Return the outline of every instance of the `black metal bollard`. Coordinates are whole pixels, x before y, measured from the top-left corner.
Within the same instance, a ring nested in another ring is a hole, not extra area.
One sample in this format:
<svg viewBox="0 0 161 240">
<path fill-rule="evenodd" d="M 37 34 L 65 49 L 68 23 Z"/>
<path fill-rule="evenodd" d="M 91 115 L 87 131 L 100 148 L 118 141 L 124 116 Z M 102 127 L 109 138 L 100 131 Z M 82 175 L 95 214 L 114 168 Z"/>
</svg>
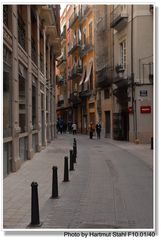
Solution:
<svg viewBox="0 0 161 240">
<path fill-rule="evenodd" d="M 153 137 L 151 137 L 151 149 L 153 149 Z"/>
<path fill-rule="evenodd" d="M 54 167 L 51 169 L 53 169 L 52 184 L 52 194 L 51 198 L 58 198 L 58 180 L 57 171 L 57 167 L 56 166 L 52 166 Z"/>
<path fill-rule="evenodd" d="M 76 163 L 76 146 L 73 142 L 73 162 Z"/>
<path fill-rule="evenodd" d="M 76 157 L 77 159 L 77 142 L 75 142 L 75 147 Z"/>
<path fill-rule="evenodd" d="M 73 150 L 70 150 L 70 171 L 74 170 L 74 166 L 73 157 Z"/>
<path fill-rule="evenodd" d="M 41 226 L 42 223 L 40 223 L 39 214 L 39 209 L 38 194 L 38 186 L 37 182 L 32 182 L 31 185 L 31 196 L 32 194 L 31 199 L 31 222 L 29 226 L 30 227 L 36 227 Z"/>
<path fill-rule="evenodd" d="M 68 166 L 68 158 L 66 155 L 64 158 L 64 182 L 68 182 L 69 181 L 69 177 Z"/>
</svg>

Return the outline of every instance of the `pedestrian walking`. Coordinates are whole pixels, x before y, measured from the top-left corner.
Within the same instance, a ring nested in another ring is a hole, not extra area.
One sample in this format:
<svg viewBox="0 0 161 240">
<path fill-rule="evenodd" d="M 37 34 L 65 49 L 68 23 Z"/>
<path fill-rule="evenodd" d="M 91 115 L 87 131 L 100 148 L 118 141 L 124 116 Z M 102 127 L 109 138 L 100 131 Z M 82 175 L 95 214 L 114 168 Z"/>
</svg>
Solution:
<svg viewBox="0 0 161 240">
<path fill-rule="evenodd" d="M 69 119 L 68 124 L 68 132 L 71 133 L 72 131 L 72 123 Z"/>
<path fill-rule="evenodd" d="M 57 129 L 57 135 L 59 133 L 60 129 L 59 123 L 59 119 L 57 119 L 56 127 Z"/>
<path fill-rule="evenodd" d="M 73 123 L 72 126 L 73 134 L 74 136 L 77 132 L 77 127 L 76 123 Z"/>
<path fill-rule="evenodd" d="M 98 139 L 100 139 L 101 135 L 101 124 L 98 122 L 96 125 L 97 140 Z"/>
<path fill-rule="evenodd" d="M 63 119 L 60 119 L 59 125 L 60 133 L 62 134 L 63 133 L 63 129 L 64 123 Z"/>
<path fill-rule="evenodd" d="M 95 130 L 94 126 L 92 122 L 90 122 L 89 127 L 89 136 L 91 140 L 93 137 L 93 133 Z"/>
</svg>

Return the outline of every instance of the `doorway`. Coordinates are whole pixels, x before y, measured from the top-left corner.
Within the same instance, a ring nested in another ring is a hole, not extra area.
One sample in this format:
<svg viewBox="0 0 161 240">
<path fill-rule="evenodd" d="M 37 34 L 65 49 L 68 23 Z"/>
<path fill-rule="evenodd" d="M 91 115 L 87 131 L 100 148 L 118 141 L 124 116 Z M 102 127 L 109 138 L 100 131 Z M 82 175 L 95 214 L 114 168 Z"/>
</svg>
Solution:
<svg viewBox="0 0 161 240">
<path fill-rule="evenodd" d="M 110 125 L 111 125 L 110 122 L 110 111 L 105 111 L 105 137 L 110 138 L 110 132 L 111 134 Z"/>
</svg>

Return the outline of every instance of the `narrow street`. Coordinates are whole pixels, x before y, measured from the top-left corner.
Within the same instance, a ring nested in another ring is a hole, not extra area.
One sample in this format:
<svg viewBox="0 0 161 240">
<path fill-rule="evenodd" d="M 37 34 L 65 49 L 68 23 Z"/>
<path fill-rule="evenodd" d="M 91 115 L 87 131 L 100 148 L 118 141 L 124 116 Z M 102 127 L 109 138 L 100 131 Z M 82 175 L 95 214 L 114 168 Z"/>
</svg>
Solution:
<svg viewBox="0 0 161 240">
<path fill-rule="evenodd" d="M 114 141 L 110 139 L 102 138 L 100 141 L 95 138 L 91 140 L 85 135 L 76 135 L 78 152 L 77 162 L 74 166 L 75 170 L 69 172 L 69 182 L 63 182 L 64 168 L 64 156 L 69 154 L 69 150 L 72 149 L 73 139 L 73 135 L 69 134 L 64 135 L 60 135 L 40 153 L 36 153 L 31 161 L 26 161 L 17 172 L 11 174 L 4 179 L 4 201 L 3 205 L 4 211 L 4 228 L 9 229 L 19 228 L 25 229 L 31 220 L 31 182 L 35 180 L 38 184 L 40 220 L 43 223 L 41 228 L 45 228 L 56 229 L 61 228 L 65 229 L 70 228 L 74 229 L 93 228 L 102 228 L 106 229 L 113 228 L 153 228 L 153 177 L 152 150 L 150 150 L 150 145 L 138 145 L 128 142 Z M 50 199 L 52 186 L 52 166 L 58 166 L 58 175 L 59 199 Z"/>
</svg>

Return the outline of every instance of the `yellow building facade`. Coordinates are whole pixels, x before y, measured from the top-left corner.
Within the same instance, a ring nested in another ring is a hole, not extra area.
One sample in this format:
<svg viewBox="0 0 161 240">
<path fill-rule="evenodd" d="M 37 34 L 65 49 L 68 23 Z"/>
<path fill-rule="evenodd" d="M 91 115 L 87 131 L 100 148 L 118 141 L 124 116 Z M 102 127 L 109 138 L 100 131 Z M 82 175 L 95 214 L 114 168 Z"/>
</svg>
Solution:
<svg viewBox="0 0 161 240">
<path fill-rule="evenodd" d="M 81 26 L 81 39 L 82 43 L 80 55 L 81 59 L 82 59 L 83 71 L 81 80 L 79 84 L 79 94 L 81 101 L 81 132 L 83 133 L 87 133 L 88 131 L 88 126 L 91 121 L 95 126 L 96 120 L 96 102 L 95 81 L 95 63 L 94 42 L 94 17 L 93 6 L 91 5 L 82 5 L 81 8 L 81 18 L 80 22 Z"/>
</svg>

